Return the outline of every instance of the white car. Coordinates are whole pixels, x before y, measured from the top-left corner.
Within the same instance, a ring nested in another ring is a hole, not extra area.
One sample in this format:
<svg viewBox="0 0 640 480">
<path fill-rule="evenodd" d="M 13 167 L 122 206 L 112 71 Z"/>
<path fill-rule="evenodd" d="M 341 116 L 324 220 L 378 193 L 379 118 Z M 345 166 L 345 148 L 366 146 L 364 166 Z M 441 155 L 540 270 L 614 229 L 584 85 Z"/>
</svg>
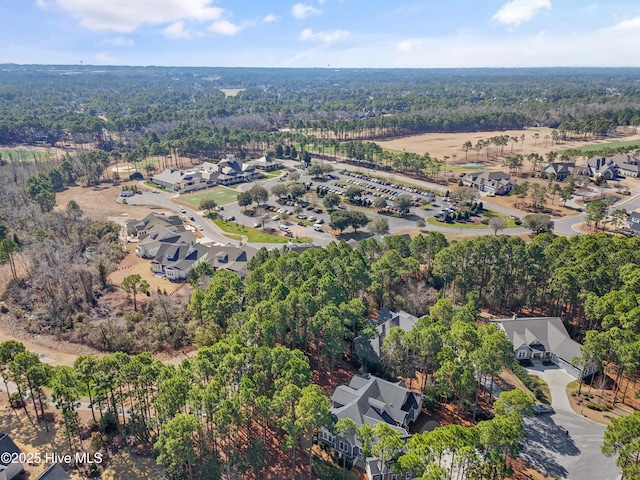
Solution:
<svg viewBox="0 0 640 480">
<path fill-rule="evenodd" d="M 316 220 L 316 217 L 315 216 L 311 216 L 306 220 L 313 222 L 317 221 Z"/>
<path fill-rule="evenodd" d="M 271 218 L 273 219 L 271 220 L 276 221 L 280 220 L 280 216 L 278 215 L 276 215 Z"/>
<path fill-rule="evenodd" d="M 286 232 L 290 231 L 290 228 L 288 226 L 281 224 L 280 223 L 279 228 L 280 230 Z"/>
<path fill-rule="evenodd" d="M 203 226 L 201 225 L 197 225 L 196 228 L 200 231 L 204 230 L 203 229 Z"/>
</svg>

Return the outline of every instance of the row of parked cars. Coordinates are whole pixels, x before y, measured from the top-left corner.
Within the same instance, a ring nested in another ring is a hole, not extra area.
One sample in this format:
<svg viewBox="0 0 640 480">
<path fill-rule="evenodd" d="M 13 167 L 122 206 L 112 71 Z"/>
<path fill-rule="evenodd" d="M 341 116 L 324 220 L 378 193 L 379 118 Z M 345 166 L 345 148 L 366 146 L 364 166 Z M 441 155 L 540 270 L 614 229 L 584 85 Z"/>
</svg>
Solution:
<svg viewBox="0 0 640 480">
<path fill-rule="evenodd" d="M 393 183 L 391 182 L 374 177 L 368 177 L 368 176 L 348 171 L 340 172 L 347 176 L 353 177 L 359 180 L 373 183 L 409 193 L 418 194 L 430 198 L 434 198 L 435 196 L 433 193 L 428 191 L 428 190 L 415 187 L 410 187 Z"/>
</svg>

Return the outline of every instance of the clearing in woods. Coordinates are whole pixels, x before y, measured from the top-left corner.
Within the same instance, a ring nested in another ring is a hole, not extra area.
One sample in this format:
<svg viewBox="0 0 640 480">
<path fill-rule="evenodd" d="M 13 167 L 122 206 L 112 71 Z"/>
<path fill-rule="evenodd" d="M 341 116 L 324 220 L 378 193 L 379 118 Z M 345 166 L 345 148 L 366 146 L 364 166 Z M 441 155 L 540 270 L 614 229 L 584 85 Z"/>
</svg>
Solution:
<svg viewBox="0 0 640 480">
<path fill-rule="evenodd" d="M 611 143 L 609 139 L 602 140 L 593 138 L 574 140 L 560 140 L 553 142 L 551 136 L 553 129 L 544 127 L 529 127 L 522 130 L 515 130 L 484 132 L 458 133 L 430 133 L 405 137 L 386 141 L 376 141 L 377 144 L 386 149 L 416 153 L 421 155 L 427 152 L 433 157 L 442 158 L 446 156 L 449 157 L 448 164 L 452 166 L 486 160 L 486 148 L 478 153 L 472 148 L 466 154 L 462 147 L 465 142 L 470 141 L 474 147 L 478 141 L 501 135 L 507 135 L 518 138 L 518 143 L 510 142 L 504 148 L 505 157 L 509 155 L 513 145 L 513 153 L 526 155 L 533 153 L 546 154 L 551 151 L 560 151 L 572 148 L 590 147 L 596 150 L 603 147 L 623 146 L 625 144 L 632 144 L 640 140 L 640 135 L 634 127 L 624 127 L 619 129 L 618 134 L 626 141 Z M 520 141 L 523 134 L 525 135 L 524 144 Z"/>
</svg>

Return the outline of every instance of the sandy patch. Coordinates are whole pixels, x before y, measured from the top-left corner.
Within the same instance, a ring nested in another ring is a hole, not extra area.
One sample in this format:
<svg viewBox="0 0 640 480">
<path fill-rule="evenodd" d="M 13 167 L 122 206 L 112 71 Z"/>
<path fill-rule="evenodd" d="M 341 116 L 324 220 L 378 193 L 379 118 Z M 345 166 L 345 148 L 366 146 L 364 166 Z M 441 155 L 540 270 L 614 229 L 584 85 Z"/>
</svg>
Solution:
<svg viewBox="0 0 640 480">
<path fill-rule="evenodd" d="M 518 144 L 509 142 L 502 152 L 507 156 L 511 153 L 513 144 L 513 153 L 522 154 L 526 156 L 531 153 L 545 154 L 549 152 L 605 143 L 610 143 L 614 140 L 610 138 L 603 140 L 591 138 L 584 140 L 560 140 L 556 143 L 552 142 L 551 135 L 552 129 L 544 127 L 530 127 L 523 130 L 515 130 L 484 132 L 458 133 L 430 133 L 412 136 L 386 141 L 375 142 L 384 148 L 415 153 L 422 155 L 427 151 L 433 157 L 442 158 L 448 156 L 450 165 L 472 162 L 486 160 L 486 151 L 482 150 L 479 155 L 472 149 L 466 154 L 462 147 L 466 141 L 470 141 L 474 146 L 478 141 L 501 135 L 508 135 L 512 137 L 518 137 Z M 615 140 L 632 140 L 640 139 L 640 134 L 630 129 L 620 129 L 619 133 L 623 136 Z M 524 144 L 519 141 L 523 133 L 525 137 Z M 533 138 L 537 134 L 539 138 Z M 525 167 L 529 167 L 528 161 Z"/>
<path fill-rule="evenodd" d="M 146 206 L 125 205 L 117 201 L 122 190 L 122 185 L 135 185 L 137 182 L 128 182 L 117 186 L 105 184 L 94 187 L 85 187 L 79 186 L 71 187 L 61 192 L 56 193 L 57 208 L 64 209 L 70 200 L 75 200 L 83 211 L 88 215 L 97 220 L 105 220 L 111 217 L 117 218 L 121 217 L 124 222 L 133 219 L 142 218 L 150 212 L 150 208 Z"/>
</svg>

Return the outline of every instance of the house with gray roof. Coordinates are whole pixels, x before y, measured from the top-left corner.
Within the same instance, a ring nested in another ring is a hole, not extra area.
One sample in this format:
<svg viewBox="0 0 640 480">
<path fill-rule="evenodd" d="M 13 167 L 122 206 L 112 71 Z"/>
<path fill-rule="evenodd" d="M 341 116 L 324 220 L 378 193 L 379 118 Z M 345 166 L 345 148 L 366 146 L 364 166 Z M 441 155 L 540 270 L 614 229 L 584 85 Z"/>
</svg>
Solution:
<svg viewBox="0 0 640 480">
<path fill-rule="evenodd" d="M 509 194 L 514 185 L 507 173 L 499 171 L 491 171 L 487 172 L 471 172 L 464 175 L 461 179 L 463 184 L 487 193 L 497 195 L 504 195 Z"/>
<path fill-rule="evenodd" d="M 71 480 L 71 478 L 59 463 L 55 463 L 45 470 L 36 480 Z"/>
<path fill-rule="evenodd" d="M 630 229 L 635 235 L 640 235 L 640 212 L 631 212 L 627 218 L 626 224 L 626 228 Z"/>
<path fill-rule="evenodd" d="M 178 227 L 167 227 L 160 225 L 154 226 L 143 234 L 139 236 L 140 240 L 135 250 L 138 255 L 142 258 L 152 258 L 156 256 L 161 246 L 167 244 L 194 245 L 196 242 L 196 237 L 194 233 L 185 229 L 182 224 Z"/>
<path fill-rule="evenodd" d="M 416 420 L 421 412 L 423 396 L 407 388 L 400 382 L 390 382 L 368 374 L 354 376 L 348 385 L 338 386 L 331 397 L 332 405 L 330 411 L 333 423 L 343 418 L 349 418 L 353 420 L 357 427 L 367 424 L 373 427 L 377 424 L 383 422 L 399 432 L 403 439 L 408 439 L 411 435 L 408 430 L 410 424 Z M 361 458 L 362 445 L 355 435 L 350 435 L 346 437 L 336 437 L 331 430 L 324 428 L 319 431 L 319 440 L 326 444 L 331 446 L 340 454 L 359 466 L 366 467 L 370 459 Z"/>
<path fill-rule="evenodd" d="M 624 154 L 620 153 L 612 156 L 610 160 L 617 166 L 619 174 L 626 176 L 636 177 L 640 177 L 640 158 L 629 154 Z"/>
<path fill-rule="evenodd" d="M 392 328 L 398 327 L 407 332 L 411 330 L 418 320 L 418 318 L 402 310 L 396 312 L 392 312 L 385 308 L 381 308 L 378 313 L 376 329 L 378 333 L 378 336 L 370 340 L 371 347 L 376 357 L 379 359 L 383 358 L 382 351 L 382 346 L 384 339 Z"/>
<path fill-rule="evenodd" d="M 0 432 L 0 480 L 11 480 L 19 476 L 24 470 L 23 464 L 17 461 L 9 461 L 22 453 L 19 447 L 14 442 L 8 434 Z M 13 458 L 5 459 L 6 454 L 10 454 Z"/>
<path fill-rule="evenodd" d="M 583 369 L 574 364 L 574 359 L 581 356 L 581 344 L 571 339 L 560 317 L 543 317 L 519 318 L 515 315 L 511 318 L 490 320 L 504 332 L 512 343 L 514 348 L 514 355 L 517 360 L 550 361 L 554 363 L 576 378 L 587 376 L 596 371 L 595 365 L 589 364 Z"/>
<path fill-rule="evenodd" d="M 182 280 L 186 279 L 189 272 L 199 264 L 207 260 L 210 253 L 211 248 L 200 244 L 191 245 L 181 244 L 163 244 L 159 248 L 155 257 L 151 262 L 151 270 L 158 274 L 164 274 L 167 279 L 174 281 Z"/>
<path fill-rule="evenodd" d="M 548 165 L 543 169 L 543 173 L 548 176 L 548 175 L 553 174 L 556 181 L 565 181 L 566 177 L 570 175 L 575 167 L 575 163 L 571 162 L 553 162 Z"/>
<path fill-rule="evenodd" d="M 177 227 L 182 227 L 183 223 L 179 216 L 175 215 L 165 215 L 158 213 L 151 213 L 141 220 L 132 220 L 126 223 L 127 235 L 134 237 L 138 237 L 142 236 L 154 227 L 158 225 L 168 227 L 166 228 Z"/>
<path fill-rule="evenodd" d="M 257 249 L 248 245 L 238 246 L 227 245 L 225 246 L 214 246 L 210 247 L 210 254 L 206 261 L 216 269 L 224 269 L 232 271 L 242 276 L 246 275 L 248 271 L 247 267 L 248 263 L 257 253 Z"/>
<path fill-rule="evenodd" d="M 278 163 L 271 157 L 267 155 L 262 157 L 258 159 L 251 160 L 245 163 L 250 165 L 259 170 L 266 171 L 271 171 L 282 168 L 283 166 L 282 164 Z"/>
<path fill-rule="evenodd" d="M 612 159 L 600 156 L 595 156 L 587 159 L 587 166 L 590 170 L 591 176 L 598 178 L 601 177 L 607 180 L 615 179 L 618 175 L 618 167 Z"/>
<path fill-rule="evenodd" d="M 202 176 L 202 170 L 196 167 L 188 170 L 180 170 L 171 168 L 165 169 L 162 173 L 154 174 L 151 178 L 151 182 L 163 188 L 173 191 L 182 193 L 206 188 L 212 185 Z"/>
</svg>

